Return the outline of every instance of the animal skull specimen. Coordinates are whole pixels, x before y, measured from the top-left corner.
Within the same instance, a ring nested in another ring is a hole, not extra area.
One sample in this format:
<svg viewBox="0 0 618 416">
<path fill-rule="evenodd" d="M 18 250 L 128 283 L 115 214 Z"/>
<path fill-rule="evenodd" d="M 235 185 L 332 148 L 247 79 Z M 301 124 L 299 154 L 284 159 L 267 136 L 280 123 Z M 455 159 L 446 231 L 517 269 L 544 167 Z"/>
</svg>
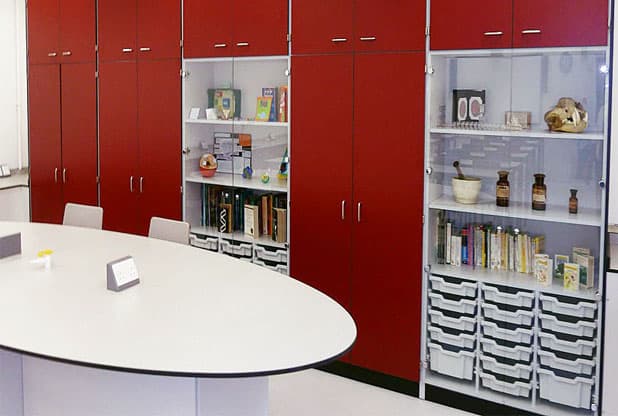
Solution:
<svg viewBox="0 0 618 416">
<path fill-rule="evenodd" d="M 544 119 L 551 131 L 559 131 L 573 133 L 577 133 L 581 132 L 587 127 L 588 121 L 588 114 L 580 103 L 568 97 L 560 98 L 556 106 L 545 114 Z"/>
</svg>

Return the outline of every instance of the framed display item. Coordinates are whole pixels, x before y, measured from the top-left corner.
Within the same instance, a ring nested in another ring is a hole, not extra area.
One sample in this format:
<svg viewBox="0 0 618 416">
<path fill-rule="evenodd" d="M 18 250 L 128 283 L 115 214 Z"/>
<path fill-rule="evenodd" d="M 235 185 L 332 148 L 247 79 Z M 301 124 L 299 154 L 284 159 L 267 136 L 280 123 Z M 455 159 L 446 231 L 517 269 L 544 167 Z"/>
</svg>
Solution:
<svg viewBox="0 0 618 416">
<path fill-rule="evenodd" d="M 453 109 L 452 122 L 479 122 L 485 112 L 485 90 L 457 89 L 453 89 Z"/>
</svg>

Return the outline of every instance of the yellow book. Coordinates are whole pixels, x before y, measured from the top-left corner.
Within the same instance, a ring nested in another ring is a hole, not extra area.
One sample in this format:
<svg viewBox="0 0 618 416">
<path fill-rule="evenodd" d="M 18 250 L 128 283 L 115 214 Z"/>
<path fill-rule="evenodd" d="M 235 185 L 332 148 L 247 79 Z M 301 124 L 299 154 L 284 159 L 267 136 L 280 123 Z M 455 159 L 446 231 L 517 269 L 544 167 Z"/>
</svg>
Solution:
<svg viewBox="0 0 618 416">
<path fill-rule="evenodd" d="M 577 291 L 579 290 L 579 265 L 575 263 L 564 263 L 564 288 L 568 290 Z"/>
</svg>

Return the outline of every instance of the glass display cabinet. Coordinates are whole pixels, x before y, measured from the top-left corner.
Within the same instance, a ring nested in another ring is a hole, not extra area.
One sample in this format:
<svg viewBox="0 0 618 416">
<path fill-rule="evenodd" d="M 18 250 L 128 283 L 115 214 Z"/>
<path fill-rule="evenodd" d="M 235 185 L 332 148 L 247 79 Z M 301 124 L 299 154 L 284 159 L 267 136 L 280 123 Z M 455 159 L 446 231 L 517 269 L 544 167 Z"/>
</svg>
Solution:
<svg viewBox="0 0 618 416">
<path fill-rule="evenodd" d="M 556 48 L 430 51 L 427 56 L 424 258 L 424 278 L 421 397 L 426 383 L 535 413 L 556 415 L 597 414 L 598 408 L 605 255 L 608 77 L 608 47 L 566 47 Z M 565 111 L 570 130 L 585 128 L 580 132 L 550 131 L 544 118 L 565 97 L 555 115 Z M 463 176 L 453 166 L 458 164 Z"/>
<path fill-rule="evenodd" d="M 184 219 L 191 224 L 191 244 L 209 250 L 223 253 L 288 274 L 288 165 L 289 121 L 288 96 L 288 56 L 269 56 L 263 57 L 184 59 L 183 68 L 183 141 Z"/>
</svg>

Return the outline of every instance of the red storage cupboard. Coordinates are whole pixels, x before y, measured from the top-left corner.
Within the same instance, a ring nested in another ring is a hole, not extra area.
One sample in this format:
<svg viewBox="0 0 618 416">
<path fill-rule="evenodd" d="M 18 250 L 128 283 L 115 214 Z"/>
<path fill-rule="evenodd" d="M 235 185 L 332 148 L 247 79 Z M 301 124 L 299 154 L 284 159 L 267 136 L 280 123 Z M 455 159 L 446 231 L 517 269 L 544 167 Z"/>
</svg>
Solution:
<svg viewBox="0 0 618 416">
<path fill-rule="evenodd" d="M 150 218 L 155 215 L 173 219 L 181 219 L 181 189 L 180 185 L 181 165 L 180 112 L 180 60 L 171 60 L 103 63 L 100 67 L 100 134 L 101 205 L 104 209 L 104 229 L 147 235 Z"/>
<path fill-rule="evenodd" d="M 350 279 L 352 208 L 352 171 L 353 55 L 335 55 L 329 56 L 292 57 L 291 106 L 294 110 L 291 134 L 291 159 L 294 171 L 290 177 L 290 255 L 290 275 L 314 287 L 330 296 L 346 308 L 350 309 Z M 320 116 L 315 116 L 315 102 L 320 102 Z M 324 92 L 328 91 L 329 99 L 324 99 Z"/>
<path fill-rule="evenodd" d="M 72 64 L 30 65 L 29 70 L 29 103 L 31 207 L 32 220 L 38 222 L 61 223 L 65 202 L 72 202 L 97 206 L 98 197 L 97 190 L 96 91 L 95 66 L 92 62 L 84 64 Z"/>
<path fill-rule="evenodd" d="M 356 55 L 354 72 L 355 92 L 354 107 L 353 204 L 352 305 L 351 312 L 358 326 L 358 338 L 352 353 L 352 362 L 356 365 L 418 382 L 419 367 L 422 282 L 422 240 L 424 133 L 424 53 L 418 53 Z M 384 88 L 395 81 L 394 88 Z M 376 108 L 382 108 L 385 112 L 376 113 Z"/>
<path fill-rule="evenodd" d="M 291 16 L 292 24 L 292 54 L 306 54 L 348 52 L 352 51 L 354 30 L 353 25 L 353 0 L 334 0 L 320 3 L 319 7 L 315 2 L 308 0 L 293 0 Z"/>
</svg>

